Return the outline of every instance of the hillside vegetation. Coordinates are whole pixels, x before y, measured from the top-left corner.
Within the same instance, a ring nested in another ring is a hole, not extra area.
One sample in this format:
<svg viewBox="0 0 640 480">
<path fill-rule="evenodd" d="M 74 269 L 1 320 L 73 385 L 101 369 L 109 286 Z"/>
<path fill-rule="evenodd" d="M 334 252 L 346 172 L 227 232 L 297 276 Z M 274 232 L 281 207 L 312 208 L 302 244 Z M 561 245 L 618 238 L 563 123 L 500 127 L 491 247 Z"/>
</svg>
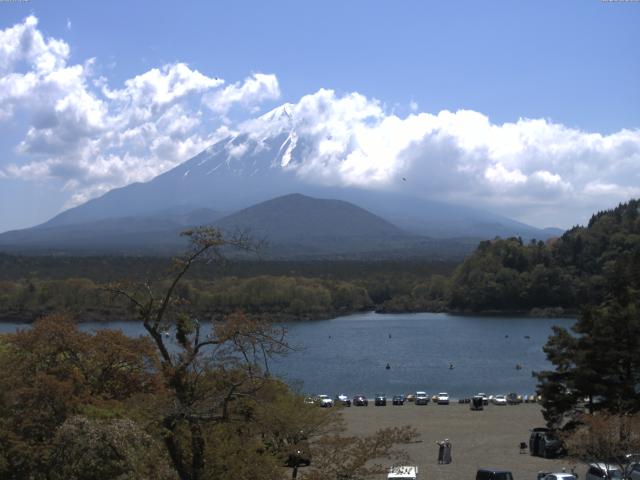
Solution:
<svg viewBox="0 0 640 480">
<path fill-rule="evenodd" d="M 523 242 L 520 238 L 497 239 L 481 242 L 473 253 L 457 267 L 451 262 L 397 260 L 377 261 L 245 261 L 235 262 L 215 271 L 203 264 L 194 269 L 192 278 L 181 285 L 180 295 L 199 316 L 221 316 L 237 310 L 274 320 L 291 319 L 315 319 L 372 309 L 382 312 L 454 311 L 493 312 L 530 312 L 542 315 L 572 313 L 585 305 L 598 305 L 615 285 L 640 285 L 640 200 L 633 200 L 614 209 L 594 214 L 586 227 L 575 227 L 555 240 Z M 101 320 L 130 318 L 125 306 L 109 296 L 104 285 L 125 278 L 136 280 L 161 277 L 165 260 L 148 257 L 24 257 L 0 255 L 0 318 L 31 321 L 41 315 L 63 309 L 84 319 Z"/>
<path fill-rule="evenodd" d="M 479 311 L 498 310 L 524 310 L 553 307 L 574 310 L 584 305 L 602 303 L 606 290 L 618 283 L 640 285 L 640 200 L 632 200 L 611 210 L 603 211 L 593 215 L 586 227 L 575 227 L 564 234 L 561 238 L 544 243 L 532 241 L 526 245 L 518 238 L 501 239 L 481 242 L 477 250 L 456 269 L 451 279 L 448 295 L 448 305 L 450 309 Z"/>
</svg>

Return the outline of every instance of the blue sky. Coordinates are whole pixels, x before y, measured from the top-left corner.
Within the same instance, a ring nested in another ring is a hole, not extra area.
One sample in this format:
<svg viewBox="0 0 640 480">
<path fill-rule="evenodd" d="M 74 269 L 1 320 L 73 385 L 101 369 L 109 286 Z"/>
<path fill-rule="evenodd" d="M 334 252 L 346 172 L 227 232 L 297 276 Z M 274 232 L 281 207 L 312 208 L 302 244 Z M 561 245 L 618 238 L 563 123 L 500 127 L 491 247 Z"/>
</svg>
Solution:
<svg viewBox="0 0 640 480">
<path fill-rule="evenodd" d="M 439 119 L 437 132 L 446 131 L 465 151 L 465 159 L 455 159 L 457 172 L 476 168 L 470 162 L 477 157 L 480 187 L 473 197 L 450 192 L 446 199 L 482 206 L 534 224 L 567 226 L 584 220 L 589 211 L 638 195 L 640 162 L 640 2 L 569 1 L 341 1 L 334 1 L 96 2 L 32 2 L 0 3 L 0 29 L 6 32 L 32 15 L 38 24 L 29 26 L 30 34 L 64 43 L 69 51 L 61 53 L 52 45 L 61 70 L 77 65 L 84 67 L 74 86 L 57 84 L 49 112 L 33 101 L 35 95 L 45 105 L 50 86 L 20 97 L 11 76 L 36 71 L 33 57 L 18 58 L 0 47 L 0 110 L 11 103 L 11 112 L 0 117 L 0 231 L 38 224 L 67 207 L 134 180 L 143 180 L 186 159 L 226 129 L 232 131 L 240 122 L 285 102 L 299 103 L 301 98 L 329 88 L 333 93 L 328 102 L 340 102 L 355 92 L 381 110 L 372 113 L 376 123 L 390 117 L 404 119 L 421 112 L 436 115 L 442 111 L 475 111 L 497 127 L 532 118 L 545 123 L 519 125 L 518 141 L 536 145 L 536 153 L 524 155 L 522 147 L 503 152 L 496 145 L 471 142 L 457 126 L 483 120 L 458 116 L 453 120 Z M 97 142 L 111 127 L 124 137 L 142 125 L 123 104 L 139 97 L 124 83 L 156 68 L 169 77 L 172 65 L 188 65 L 189 86 L 185 94 L 174 95 L 151 112 L 154 131 L 144 138 L 144 145 Z M 79 123 L 56 107 L 68 92 L 79 88 L 95 97 L 111 115 L 102 114 L 93 131 L 83 133 L 92 147 L 72 141 L 62 144 L 37 133 L 71 134 Z M 175 151 L 153 147 L 169 123 L 166 109 L 178 105 L 171 118 L 198 118 L 197 122 L 169 136 L 182 142 Z M 105 84 L 119 93 L 108 99 L 100 90 Z M 415 133 L 420 140 L 434 131 L 430 125 Z M 104 156 L 99 167 L 90 164 L 100 149 Z M 42 119 L 56 118 L 54 129 Z M 215 85 L 215 78 L 224 79 L 224 86 Z M 216 94 L 232 84 L 238 88 Z M 475 153 L 488 150 L 487 159 Z M 339 179 L 364 183 L 367 179 Z M 506 141 L 500 133 L 493 142 Z"/>
</svg>

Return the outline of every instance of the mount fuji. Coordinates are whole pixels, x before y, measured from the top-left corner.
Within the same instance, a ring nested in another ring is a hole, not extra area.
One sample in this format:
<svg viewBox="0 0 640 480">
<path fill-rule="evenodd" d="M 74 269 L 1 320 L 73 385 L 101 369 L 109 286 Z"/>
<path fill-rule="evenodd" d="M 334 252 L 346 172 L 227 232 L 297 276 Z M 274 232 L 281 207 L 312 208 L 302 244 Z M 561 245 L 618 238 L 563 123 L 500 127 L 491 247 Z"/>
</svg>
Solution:
<svg viewBox="0 0 640 480">
<path fill-rule="evenodd" d="M 194 157 L 145 183 L 136 183 L 112 190 L 100 197 L 63 212 L 41 225 L 0 235 L 0 248 L 6 250 L 53 249 L 145 252 L 150 249 L 171 249 L 181 246 L 176 234 L 185 227 L 208 223 L 230 228 L 239 226 L 264 233 L 280 245 L 297 245 L 300 252 L 331 237 L 330 248 L 321 249 L 323 254 L 341 253 L 341 244 L 349 245 L 342 250 L 353 251 L 353 241 L 346 242 L 346 237 L 371 240 L 360 244 L 367 248 L 377 245 L 378 250 L 418 245 L 426 239 L 484 239 L 499 236 L 518 236 L 543 240 L 561 233 L 558 229 L 539 229 L 493 213 L 400 193 L 347 185 L 335 185 L 325 179 L 320 183 L 311 183 L 308 176 L 300 175 L 307 167 L 308 159 L 316 155 L 317 143 L 295 119 L 289 105 L 284 105 L 253 121 L 251 126 L 217 142 Z M 327 230 L 311 229 L 315 235 L 300 236 L 300 229 L 293 224 L 305 218 L 316 218 Z M 241 211 L 257 205 L 263 205 L 249 215 L 237 216 Z M 278 229 L 264 229 L 266 218 Z M 268 202 L 277 197 L 285 197 L 288 201 Z M 342 226 L 345 232 L 331 228 L 333 224 Z M 294 214 L 290 207 L 292 203 L 298 206 Z M 300 201 L 309 197 L 317 201 Z M 303 195 L 291 197 L 294 192 Z"/>
</svg>

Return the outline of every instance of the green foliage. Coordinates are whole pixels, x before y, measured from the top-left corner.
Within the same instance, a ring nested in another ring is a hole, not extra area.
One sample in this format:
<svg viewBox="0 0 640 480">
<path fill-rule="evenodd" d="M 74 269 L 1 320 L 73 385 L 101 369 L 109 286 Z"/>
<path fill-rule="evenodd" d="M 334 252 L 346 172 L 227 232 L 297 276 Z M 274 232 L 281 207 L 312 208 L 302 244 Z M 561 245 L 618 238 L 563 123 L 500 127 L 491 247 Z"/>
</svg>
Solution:
<svg viewBox="0 0 640 480">
<path fill-rule="evenodd" d="M 578 322 L 572 327 L 573 333 L 557 327 L 544 349 L 555 370 L 538 373 L 539 391 L 542 395 L 545 418 L 551 426 L 560 426 L 568 419 L 575 419 L 582 409 L 581 400 L 588 398 L 587 407 L 590 412 L 603 410 L 610 414 L 623 415 L 640 411 L 640 306 L 640 299 L 637 288 L 627 287 L 622 290 L 612 290 L 605 301 L 599 306 L 586 306 Z"/>
<path fill-rule="evenodd" d="M 81 416 L 69 417 L 57 430 L 52 445 L 53 454 L 48 478 L 52 480 L 128 480 L 147 479 L 170 480 L 178 479 L 163 456 L 161 444 L 133 421 L 129 419 L 96 420 Z"/>
<path fill-rule="evenodd" d="M 614 209 L 594 215 L 586 228 L 576 227 L 567 232 L 559 239 L 545 243 L 533 241 L 526 245 L 518 238 L 500 239 L 481 242 L 477 250 L 456 269 L 452 277 L 447 306 L 455 310 L 489 311 L 494 310 L 529 310 L 535 308 L 562 308 L 575 311 L 585 304 L 596 305 L 603 301 L 607 292 L 624 277 L 638 284 L 640 261 L 640 200 L 633 200 Z"/>
</svg>

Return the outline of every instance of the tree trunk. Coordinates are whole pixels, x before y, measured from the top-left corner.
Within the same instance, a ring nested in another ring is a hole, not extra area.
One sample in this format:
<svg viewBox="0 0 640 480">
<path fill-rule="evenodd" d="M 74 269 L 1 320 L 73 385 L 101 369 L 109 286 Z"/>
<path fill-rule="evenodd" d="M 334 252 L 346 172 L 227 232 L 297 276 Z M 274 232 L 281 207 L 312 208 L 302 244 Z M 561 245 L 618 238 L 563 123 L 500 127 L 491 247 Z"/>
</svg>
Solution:
<svg viewBox="0 0 640 480">
<path fill-rule="evenodd" d="M 176 424 L 174 420 L 170 418 L 165 418 L 162 425 L 171 433 L 165 434 L 164 441 L 171 460 L 172 465 L 178 474 L 181 480 L 193 480 L 191 474 L 187 469 L 184 463 L 182 452 L 175 440 L 175 434 Z"/>
<path fill-rule="evenodd" d="M 202 434 L 202 429 L 198 423 L 192 423 L 190 426 L 191 431 L 192 451 L 192 480 L 200 480 L 204 473 L 204 453 L 205 441 Z"/>
</svg>

